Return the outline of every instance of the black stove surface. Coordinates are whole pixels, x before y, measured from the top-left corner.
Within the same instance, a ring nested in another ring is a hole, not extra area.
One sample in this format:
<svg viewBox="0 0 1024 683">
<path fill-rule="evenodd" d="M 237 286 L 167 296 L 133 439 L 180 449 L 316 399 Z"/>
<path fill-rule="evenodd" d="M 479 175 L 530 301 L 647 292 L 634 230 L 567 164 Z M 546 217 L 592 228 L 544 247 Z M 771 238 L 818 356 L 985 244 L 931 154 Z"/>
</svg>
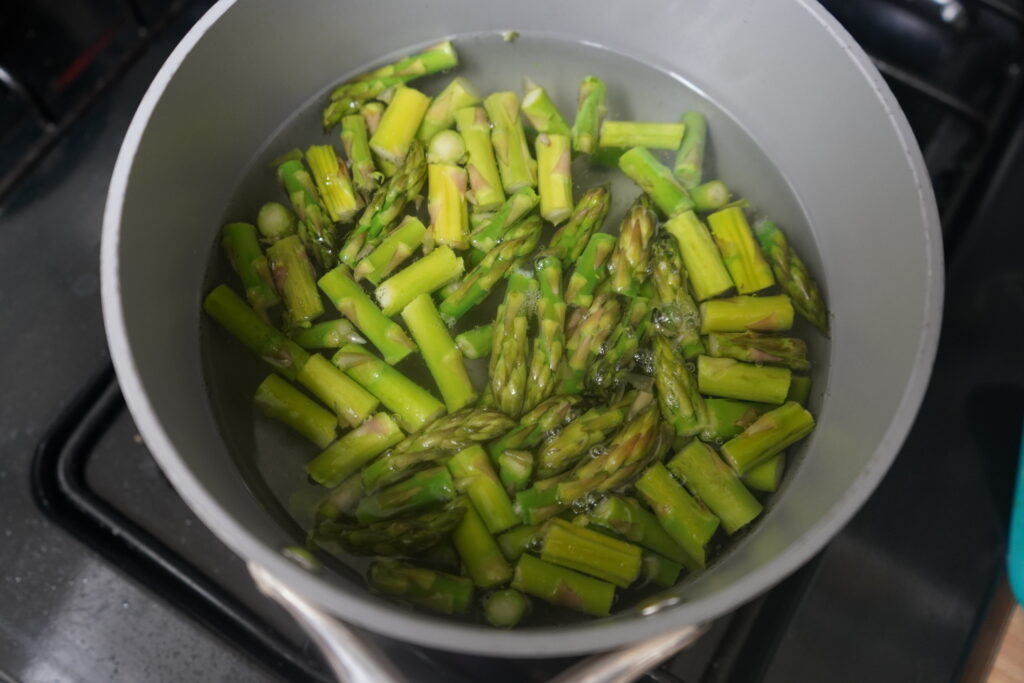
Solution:
<svg viewBox="0 0 1024 683">
<path fill-rule="evenodd" d="M 323 664 L 290 619 L 256 592 L 239 561 L 192 516 L 158 471 L 136 432 L 109 369 L 99 304 L 98 259 L 101 217 L 109 175 L 124 131 L 147 84 L 176 42 L 209 5 L 207 0 L 172 2 L 156 0 L 39 0 L 0 8 L 0 324 L 9 344 L 0 391 L 0 681 L 322 680 Z M 920 414 L 892 470 L 866 506 L 819 556 L 775 589 L 717 622 L 698 644 L 651 675 L 657 681 L 890 681 L 959 679 L 1001 575 L 1024 397 L 1024 365 L 1018 361 L 1024 302 L 1024 236 L 1018 217 L 1024 214 L 1024 122 L 1020 90 L 1024 4 L 1015 0 L 832 0 L 825 3 L 875 58 L 908 115 L 923 150 L 942 210 L 948 262 L 945 315 L 936 368 Z M 572 662 L 490 660 L 429 651 L 380 638 L 381 645 L 414 680 L 543 681 Z"/>
</svg>

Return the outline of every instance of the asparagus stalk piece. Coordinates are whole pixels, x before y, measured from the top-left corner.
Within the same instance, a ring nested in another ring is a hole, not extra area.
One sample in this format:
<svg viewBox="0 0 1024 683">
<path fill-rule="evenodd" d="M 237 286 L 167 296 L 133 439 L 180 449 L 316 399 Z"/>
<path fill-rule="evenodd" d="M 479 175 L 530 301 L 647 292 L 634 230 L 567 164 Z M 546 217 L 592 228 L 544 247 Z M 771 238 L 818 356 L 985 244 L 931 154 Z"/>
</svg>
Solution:
<svg viewBox="0 0 1024 683">
<path fill-rule="evenodd" d="M 615 295 L 606 289 L 596 294 L 591 304 L 581 316 L 578 323 L 567 331 L 565 361 L 562 367 L 560 385 L 557 393 L 578 394 L 583 390 L 586 373 L 593 363 L 619 319 L 621 312 L 621 306 Z"/>
<path fill-rule="evenodd" d="M 477 249 L 488 252 L 504 240 L 507 233 L 518 224 L 522 218 L 536 207 L 539 202 L 539 198 L 537 194 L 532 188 L 524 187 L 509 196 L 491 218 L 478 230 L 471 235 L 470 242 Z"/>
<path fill-rule="evenodd" d="M 449 470 L 453 476 L 458 490 L 466 494 L 491 534 L 499 533 L 519 524 L 519 519 L 513 510 L 512 504 L 498 478 L 484 449 L 478 445 L 473 445 L 452 456 L 448 463 Z"/>
<path fill-rule="evenodd" d="M 363 116 L 359 114 L 350 114 L 341 119 L 341 131 L 340 138 L 347 157 L 351 165 L 352 180 L 356 189 L 366 198 L 370 197 L 377 187 L 378 175 L 369 146 L 366 122 Z"/>
<path fill-rule="evenodd" d="M 363 498 L 359 503 L 356 510 L 356 518 L 359 523 L 365 525 L 400 516 L 431 505 L 448 502 L 454 498 L 456 492 L 453 481 L 447 469 L 443 467 L 436 467 L 413 474 L 410 478 Z"/>
<path fill-rule="evenodd" d="M 360 108 L 360 114 L 364 120 L 368 134 L 372 136 L 376 132 L 384 113 L 386 106 L 383 102 L 377 101 L 372 101 L 364 103 Z M 367 140 L 367 148 L 369 147 Z"/>
<path fill-rule="evenodd" d="M 700 308 L 701 333 L 754 331 L 769 332 L 779 332 L 791 329 L 793 322 L 793 307 L 789 297 L 782 295 L 757 297 L 747 296 L 739 296 L 703 302 Z"/>
<path fill-rule="evenodd" d="M 571 130 L 543 87 L 528 79 L 524 85 L 524 93 L 522 101 L 522 111 L 532 127 L 539 134 L 550 134 L 571 137 Z"/>
<path fill-rule="evenodd" d="M 690 496 L 661 463 L 653 463 L 636 483 L 638 491 L 654 512 L 661 526 L 686 552 L 699 569 L 706 565 L 706 544 L 718 528 L 719 520 L 707 507 Z"/>
<path fill-rule="evenodd" d="M 291 336 L 293 341 L 302 347 L 310 350 L 330 348 L 339 348 L 349 343 L 358 344 L 366 344 L 366 339 L 359 335 L 354 326 L 346 319 L 341 318 L 314 324 L 309 328 L 296 330 Z"/>
<path fill-rule="evenodd" d="M 722 397 L 776 404 L 781 404 L 786 400 L 792 372 L 786 368 L 759 366 L 740 362 L 730 358 L 715 358 L 703 355 L 698 357 L 698 383 L 701 393 Z"/>
<path fill-rule="evenodd" d="M 315 520 L 318 527 L 325 522 L 332 522 L 345 517 L 354 517 L 355 509 L 359 501 L 364 494 L 361 478 L 353 475 L 331 490 L 318 505 L 315 512 Z"/>
<path fill-rule="evenodd" d="M 640 195 L 629 208 L 621 224 L 616 246 L 608 262 L 608 269 L 612 290 L 627 297 L 637 296 L 641 286 L 646 279 L 650 254 L 650 243 L 655 231 L 656 217 L 646 196 Z"/>
<path fill-rule="evenodd" d="M 427 230 L 420 220 L 413 216 L 406 216 L 398 226 L 365 257 L 360 260 L 353 271 L 353 277 L 357 280 L 366 279 L 376 286 L 413 254 L 418 247 L 423 243 Z"/>
<path fill-rule="evenodd" d="M 468 80 L 463 77 L 456 77 L 433 99 L 424 116 L 416 136 L 425 146 L 439 133 L 452 127 L 456 120 L 456 114 L 459 110 L 479 104 L 481 100 L 477 92 Z"/>
<path fill-rule="evenodd" d="M 537 187 L 537 174 L 536 163 L 531 157 L 520 115 L 518 97 L 514 92 L 504 91 L 491 94 L 484 101 L 484 106 L 492 124 L 491 139 L 505 193 L 511 193 L 523 187 Z"/>
<path fill-rule="evenodd" d="M 281 164 L 277 171 L 278 177 L 288 195 L 293 208 L 298 216 L 299 223 L 298 236 L 322 268 L 332 268 L 336 263 L 338 250 L 336 229 L 328 217 L 326 211 L 320 203 L 313 180 L 300 161 L 292 160 Z"/>
<path fill-rule="evenodd" d="M 651 583 L 659 587 L 668 588 L 675 585 L 683 568 L 682 564 L 653 553 L 644 552 L 641 570 L 641 578 L 644 585 Z"/>
<path fill-rule="evenodd" d="M 463 274 L 463 262 L 448 246 L 441 246 L 391 277 L 376 288 L 375 295 L 384 315 L 391 316 L 403 309 L 413 300 L 422 295 L 431 293 Z"/>
<path fill-rule="evenodd" d="M 493 218 L 497 212 L 497 209 L 493 210 L 482 210 L 475 206 L 470 210 L 469 221 L 471 235 L 486 226 Z M 483 253 L 482 251 L 474 247 L 475 251 Z"/>
<path fill-rule="evenodd" d="M 466 613 L 472 603 L 474 588 L 472 582 L 466 578 L 418 567 L 405 563 L 378 561 L 372 566 L 369 575 L 370 586 L 377 592 L 400 599 L 414 605 L 431 611 L 449 615 Z"/>
<path fill-rule="evenodd" d="M 703 162 L 707 131 L 706 117 L 700 112 L 693 111 L 683 114 L 682 122 L 685 126 L 683 138 L 676 155 L 674 166 L 674 173 L 685 188 L 692 189 L 701 184 Z"/>
<path fill-rule="evenodd" d="M 526 524 L 516 527 L 498 536 L 496 540 L 504 556 L 512 563 L 516 560 L 534 544 L 541 526 Z"/>
<path fill-rule="evenodd" d="M 665 230 L 675 238 L 691 283 L 699 301 L 719 296 L 733 288 L 733 282 L 707 228 L 703 225 L 691 210 L 673 217 L 664 224 Z"/>
<path fill-rule="evenodd" d="M 500 628 L 511 628 L 517 625 L 529 611 L 530 605 L 529 600 L 519 591 L 512 589 L 502 589 L 491 593 L 485 598 L 483 604 L 484 616 L 491 625 Z"/>
<path fill-rule="evenodd" d="M 360 346 L 349 344 L 338 351 L 332 359 L 333 363 L 378 399 L 387 408 L 394 413 L 402 429 L 413 434 L 445 413 L 445 406 L 427 391 L 388 364 Z"/>
<path fill-rule="evenodd" d="M 770 363 L 783 365 L 794 370 L 806 370 L 811 366 L 807 358 L 807 347 L 805 342 L 798 338 L 768 336 L 754 332 L 740 332 L 736 333 L 709 333 L 708 338 L 708 352 L 710 356 L 731 358 L 752 363 Z"/>
<path fill-rule="evenodd" d="M 306 465 L 306 470 L 312 479 L 323 486 L 332 487 L 338 486 L 369 461 L 402 439 L 404 434 L 388 413 L 378 413 L 371 418 L 337 440 Z"/>
<path fill-rule="evenodd" d="M 762 414 L 773 407 L 769 405 L 717 398 L 709 398 L 704 401 L 707 413 L 707 419 L 700 434 L 702 439 L 716 442 L 720 444 L 740 433 L 756 420 Z"/>
<path fill-rule="evenodd" d="M 523 522 L 530 525 L 537 525 L 566 510 L 568 505 L 559 501 L 557 486 L 548 488 L 538 488 L 536 485 L 516 494 L 516 509 Z"/>
<path fill-rule="evenodd" d="M 443 397 L 448 410 L 453 412 L 473 403 L 479 397 L 466 370 L 461 352 L 456 345 L 429 295 L 421 294 L 410 302 L 402 311 L 402 317 L 420 348 L 426 363 Z"/>
<path fill-rule="evenodd" d="M 794 375 L 791 379 L 790 390 L 787 396 L 787 400 L 794 401 L 805 407 L 809 395 L 811 384 L 811 378 L 806 376 L 798 376 Z"/>
<path fill-rule="evenodd" d="M 537 334 L 534 340 L 530 361 L 524 408 L 531 409 L 554 392 L 556 375 L 560 366 L 565 345 L 564 325 L 566 308 L 562 292 L 562 269 L 560 260 L 552 256 L 541 256 L 536 263 L 536 273 L 539 284 L 540 297 L 537 302 L 536 312 L 537 318 Z"/>
<path fill-rule="evenodd" d="M 465 358 L 475 360 L 489 356 L 491 349 L 493 337 L 493 326 L 490 324 L 479 326 L 461 333 L 455 337 L 455 343 Z"/>
<path fill-rule="evenodd" d="M 266 250 L 273 279 L 284 300 L 285 308 L 284 322 L 287 329 L 294 330 L 309 328 L 314 320 L 323 314 L 324 307 L 316 287 L 314 270 L 303 245 L 297 236 L 289 236 L 277 241 Z"/>
<path fill-rule="evenodd" d="M 507 491 L 514 492 L 525 490 L 529 485 L 533 470 L 533 455 L 530 451 L 522 450 L 503 450 L 497 458 L 499 478 Z"/>
<path fill-rule="evenodd" d="M 319 354 L 312 354 L 297 374 L 297 381 L 309 390 L 337 415 L 339 424 L 355 427 L 363 423 L 378 406 L 379 401 Z"/>
<path fill-rule="evenodd" d="M 526 399 L 529 312 L 529 305 L 538 287 L 537 280 L 527 275 L 517 272 L 511 275 L 504 299 L 498 310 L 494 327 L 492 350 L 489 362 L 490 390 L 498 408 L 507 415 L 516 417 L 521 414 Z"/>
<path fill-rule="evenodd" d="M 593 447 L 607 439 L 626 419 L 632 396 L 612 405 L 595 406 L 570 422 L 555 436 L 545 441 L 538 450 L 536 456 L 536 477 L 547 478 L 558 474 L 573 466 Z"/>
<path fill-rule="evenodd" d="M 749 489 L 771 493 L 776 491 L 781 481 L 785 468 L 785 453 L 780 453 L 750 468 L 742 478 L 744 483 Z"/>
<path fill-rule="evenodd" d="M 253 402 L 267 416 L 285 424 L 321 448 L 325 447 L 334 440 L 338 423 L 336 417 L 281 378 L 271 374 L 257 387 Z"/>
<path fill-rule="evenodd" d="M 700 335 L 700 323 L 699 308 L 690 295 L 687 286 L 687 272 L 675 244 L 671 238 L 666 236 L 655 240 L 652 246 L 652 279 L 658 298 L 658 309 L 653 318 L 655 327 L 659 334 L 673 342 L 680 349 L 686 359 L 691 359 L 706 351 Z"/>
<path fill-rule="evenodd" d="M 761 512 L 762 506 L 747 489 L 733 470 L 721 460 L 712 448 L 698 440 L 692 441 L 667 463 L 667 468 L 680 479 L 691 492 L 707 505 L 721 521 L 722 526 L 728 534 L 734 534 L 755 519 Z"/>
<path fill-rule="evenodd" d="M 655 382 L 657 389 L 658 401 L 663 416 L 672 426 L 677 436 L 692 436 L 700 431 L 707 418 L 706 407 L 698 389 L 698 385 L 683 359 L 677 355 L 671 343 L 661 337 L 656 337 L 653 344 L 654 353 Z"/>
<path fill-rule="evenodd" d="M 222 230 L 222 245 L 233 267 L 243 284 L 248 302 L 261 318 L 269 322 L 267 310 L 278 304 L 280 300 L 272 279 L 268 260 L 261 249 L 257 237 L 256 229 L 252 224 L 238 222 L 225 225 Z"/>
<path fill-rule="evenodd" d="M 639 576 L 642 560 L 642 553 L 639 547 L 555 517 L 550 521 L 543 536 L 543 543 L 540 555 L 542 560 L 587 574 L 625 588 L 634 582 Z"/>
<path fill-rule="evenodd" d="M 712 180 L 690 189 L 690 195 L 694 202 L 696 211 L 704 212 L 711 211 L 715 211 L 725 208 L 729 203 L 731 195 L 729 190 L 725 183 L 719 180 Z"/>
<path fill-rule="evenodd" d="M 617 496 L 608 496 L 586 515 L 590 521 L 596 525 L 614 532 L 626 539 L 671 560 L 692 568 L 696 568 L 692 558 L 662 527 L 655 516 L 634 499 Z"/>
<path fill-rule="evenodd" d="M 741 477 L 754 467 L 780 453 L 794 443 L 807 436 L 813 429 L 815 424 L 813 416 L 805 409 L 795 402 L 787 402 L 781 406 L 762 415 L 739 435 L 728 441 L 720 448 L 724 458 Z"/>
<path fill-rule="evenodd" d="M 459 133 L 451 130 L 446 130 L 438 133 L 431 139 L 427 149 L 427 158 L 428 164 L 460 164 L 465 162 L 467 153 L 465 141 Z"/>
<path fill-rule="evenodd" d="M 535 143 L 537 162 L 537 170 L 541 215 L 550 223 L 557 225 L 567 219 L 573 211 L 573 190 L 571 172 L 571 155 L 570 138 L 565 135 L 542 133 L 537 136 Z"/>
<path fill-rule="evenodd" d="M 563 426 L 578 417 L 578 409 L 581 399 L 575 396 L 554 396 L 543 401 L 522 416 L 518 425 L 492 444 L 489 449 L 492 460 L 498 461 L 505 450 L 533 449 L 546 438 L 553 438 Z"/>
<path fill-rule="evenodd" d="M 398 86 L 392 99 L 385 111 L 378 127 L 369 140 L 370 147 L 377 160 L 377 166 L 388 176 L 392 175 L 403 162 L 432 99 L 416 89 L 404 86 Z"/>
<path fill-rule="evenodd" d="M 210 292 L 204 300 L 204 309 L 215 321 L 286 378 L 294 380 L 309 358 L 309 354 L 279 331 L 269 325 L 232 290 L 227 285 L 220 285 Z"/>
<path fill-rule="evenodd" d="M 496 209 L 506 201 L 500 174 L 491 140 L 491 126 L 484 107 L 474 106 L 457 110 L 454 114 L 456 125 L 465 143 L 468 156 L 466 168 L 469 178 L 470 191 L 467 196 L 470 202 L 483 211 Z"/>
<path fill-rule="evenodd" d="M 790 297 L 797 311 L 828 337 L 829 331 L 829 317 L 827 308 L 818 286 L 804 263 L 789 244 L 783 232 L 772 222 L 764 221 L 755 225 L 755 232 L 764 252 L 771 264 L 772 270 L 783 291 Z"/>
<path fill-rule="evenodd" d="M 566 288 L 566 302 L 572 306 L 588 307 L 592 304 L 594 297 L 594 292 L 605 277 L 608 261 L 615 247 L 617 241 L 614 236 L 604 233 L 595 233 L 590 238 L 570 278 Z"/>
<path fill-rule="evenodd" d="M 466 507 L 463 499 L 457 498 L 439 509 L 422 512 L 410 517 L 385 520 L 365 525 L 354 524 L 346 521 L 330 521 L 319 525 L 313 532 L 313 539 L 321 543 L 326 541 L 338 543 L 348 553 L 361 556 L 374 555 L 387 557 L 415 555 L 421 555 L 436 548 L 441 549 L 444 542 L 465 514 Z"/>
<path fill-rule="evenodd" d="M 428 208 L 431 219 L 430 231 L 433 242 L 464 250 L 468 245 L 468 212 L 466 198 L 467 172 L 458 166 L 443 164 L 428 164 Z"/>
<path fill-rule="evenodd" d="M 463 518 L 453 531 L 452 539 L 466 569 L 474 584 L 482 588 L 491 588 L 508 582 L 512 575 L 512 567 L 506 560 L 496 542 L 473 505 L 469 505 Z"/>
<path fill-rule="evenodd" d="M 519 559 L 512 579 L 511 587 L 555 605 L 561 606 L 595 616 L 609 616 L 616 589 L 613 584 L 593 578 L 572 570 L 546 562 L 524 553 Z"/>
<path fill-rule="evenodd" d="M 662 164 L 644 147 L 632 147 L 619 158 L 618 167 L 651 197 L 656 206 L 667 218 L 694 209 L 694 204 L 687 191 L 674 177 L 671 170 Z"/>
<path fill-rule="evenodd" d="M 734 207 L 709 214 L 708 221 L 720 252 L 737 290 L 741 294 L 750 294 L 774 285 L 775 281 L 770 267 L 762 255 L 755 241 L 742 209 Z"/>
<path fill-rule="evenodd" d="M 627 375 L 635 365 L 637 352 L 645 340 L 650 327 L 652 307 L 650 298 L 643 296 L 636 296 L 629 300 L 628 308 L 618 322 L 605 345 L 605 352 L 588 368 L 586 383 L 590 390 L 600 394 L 609 395 L 625 385 Z"/>
<path fill-rule="evenodd" d="M 332 145 L 316 145 L 307 148 L 306 159 L 316 183 L 321 198 L 330 218 L 336 222 L 349 222 L 363 205 L 363 200 L 356 194 L 345 163 L 339 160 Z"/>
<path fill-rule="evenodd" d="M 572 130 L 573 147 L 575 151 L 587 154 L 591 154 L 596 150 L 600 127 L 606 113 L 605 97 L 606 93 L 606 87 L 603 81 L 593 76 L 587 76 L 582 79 L 579 87 L 577 111 Z"/>
<path fill-rule="evenodd" d="M 599 143 L 599 147 L 624 148 L 638 147 L 675 150 L 679 147 L 684 135 L 685 123 L 671 123 L 627 121 L 615 121 L 607 120 L 601 125 Z"/>
<path fill-rule="evenodd" d="M 257 216 L 256 226 L 262 238 L 268 243 L 272 243 L 282 238 L 296 233 L 297 219 L 292 211 L 278 202 L 267 202 L 261 206 Z"/>
<path fill-rule="evenodd" d="M 584 194 L 577 203 L 567 223 L 559 228 L 551 238 L 545 251 L 560 259 L 564 267 L 568 267 L 580 258 L 591 238 L 602 226 L 611 202 L 610 186 L 606 184 L 591 189 Z"/>
<path fill-rule="evenodd" d="M 377 348 L 382 354 L 386 362 L 393 365 L 415 350 L 416 346 L 399 325 L 388 318 L 377 308 L 357 283 L 353 281 L 346 267 L 339 266 L 319 279 L 319 285 L 337 309 L 361 331 Z"/>
</svg>

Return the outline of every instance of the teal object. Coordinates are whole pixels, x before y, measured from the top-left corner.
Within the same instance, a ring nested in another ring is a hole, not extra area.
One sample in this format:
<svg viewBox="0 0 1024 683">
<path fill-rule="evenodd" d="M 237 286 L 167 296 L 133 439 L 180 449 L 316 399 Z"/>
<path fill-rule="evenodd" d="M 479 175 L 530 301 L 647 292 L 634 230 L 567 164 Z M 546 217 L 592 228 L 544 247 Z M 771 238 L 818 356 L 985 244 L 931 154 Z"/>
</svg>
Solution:
<svg viewBox="0 0 1024 683">
<path fill-rule="evenodd" d="M 1019 603 L 1024 601 L 1024 547 L 1024 431 L 1022 436 L 1016 486 L 1010 527 L 1009 548 L 1007 560 L 1009 580 L 1010 585 Z"/>
</svg>

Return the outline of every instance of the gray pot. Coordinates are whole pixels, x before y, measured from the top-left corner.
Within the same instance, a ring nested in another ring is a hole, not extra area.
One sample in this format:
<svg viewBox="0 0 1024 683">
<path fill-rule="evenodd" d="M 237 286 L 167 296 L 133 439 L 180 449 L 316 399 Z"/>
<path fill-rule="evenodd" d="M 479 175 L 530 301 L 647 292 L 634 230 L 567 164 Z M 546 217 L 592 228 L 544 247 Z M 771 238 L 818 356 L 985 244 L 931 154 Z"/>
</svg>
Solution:
<svg viewBox="0 0 1024 683">
<path fill-rule="evenodd" d="M 377 0 L 369 2 L 222 0 L 187 35 L 156 77 L 130 126 L 113 174 L 106 211 L 102 250 L 103 305 L 109 343 L 128 406 L 156 460 L 191 508 L 226 544 L 308 608 L 405 641 L 487 655 L 555 656 L 607 650 L 708 621 L 733 609 L 785 577 L 820 549 L 869 496 L 894 458 L 919 406 L 935 352 L 940 320 L 943 273 L 939 224 L 929 180 L 910 129 L 885 83 L 844 29 L 810 0 L 644 0 L 598 3 L 588 0 L 524 0 L 495 4 L 460 0 Z M 802 447 L 782 493 L 754 529 L 702 574 L 666 592 L 652 609 L 628 609 L 609 618 L 563 626 L 501 631 L 414 613 L 370 594 L 351 576 L 307 570 L 281 552 L 297 540 L 249 490 L 232 456 L 240 443 L 212 409 L 201 341 L 200 302 L 210 252 L 235 183 L 279 124 L 343 77 L 387 54 L 449 36 L 518 30 L 524 42 L 507 53 L 564 92 L 577 77 L 545 62 L 542 47 L 554 41 L 585 41 L 678 76 L 688 84 L 650 103 L 670 115 L 705 95 L 718 174 L 784 225 L 823 281 L 834 314 L 832 342 L 813 351 L 822 361 L 815 379 L 818 428 Z"/>
</svg>

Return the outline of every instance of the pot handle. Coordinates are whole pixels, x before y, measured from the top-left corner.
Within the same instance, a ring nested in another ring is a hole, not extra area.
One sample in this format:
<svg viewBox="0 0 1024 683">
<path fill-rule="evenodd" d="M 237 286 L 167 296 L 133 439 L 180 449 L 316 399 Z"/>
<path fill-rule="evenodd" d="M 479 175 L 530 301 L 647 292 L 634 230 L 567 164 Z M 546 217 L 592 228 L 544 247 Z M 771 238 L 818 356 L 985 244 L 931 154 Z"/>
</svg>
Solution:
<svg viewBox="0 0 1024 683">
<path fill-rule="evenodd" d="M 293 591 L 263 567 L 250 562 L 248 569 L 260 591 L 275 601 L 289 613 L 320 648 L 337 680 L 343 683 L 408 683 L 406 679 L 376 646 L 362 638 L 341 622 L 318 609 Z M 551 683 L 630 683 L 694 642 L 706 631 L 709 623 L 686 626 L 671 632 L 610 652 L 587 657 L 552 679 Z"/>
</svg>

